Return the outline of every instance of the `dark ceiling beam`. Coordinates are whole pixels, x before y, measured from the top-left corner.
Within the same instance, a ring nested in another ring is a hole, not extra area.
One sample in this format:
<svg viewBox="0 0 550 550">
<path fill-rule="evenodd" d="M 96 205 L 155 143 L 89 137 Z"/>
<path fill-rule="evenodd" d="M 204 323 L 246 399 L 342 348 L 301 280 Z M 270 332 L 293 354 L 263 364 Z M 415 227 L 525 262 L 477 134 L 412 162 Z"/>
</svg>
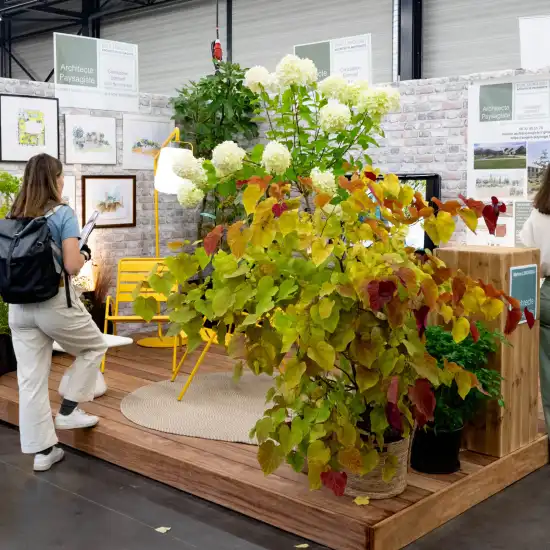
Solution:
<svg viewBox="0 0 550 550">
<path fill-rule="evenodd" d="M 70 23 L 53 27 L 48 27 L 48 28 L 21 34 L 14 34 L 12 37 L 12 42 L 16 42 L 27 39 L 39 36 L 45 34 L 67 30 L 78 26 L 77 21 Z"/>
<path fill-rule="evenodd" d="M 91 19 L 106 17 L 117 16 L 134 13 L 149 13 L 158 9 L 169 6 L 174 7 L 188 2 L 192 0 L 156 0 L 155 2 L 145 6 L 135 6 L 127 8 L 103 11 L 98 12 L 92 15 Z"/>
<path fill-rule="evenodd" d="M 82 14 L 80 12 L 76 12 L 69 10 L 52 7 L 45 5 L 43 6 L 34 6 L 29 8 L 30 11 L 36 11 L 74 19 L 79 20 L 82 18 Z"/>
</svg>

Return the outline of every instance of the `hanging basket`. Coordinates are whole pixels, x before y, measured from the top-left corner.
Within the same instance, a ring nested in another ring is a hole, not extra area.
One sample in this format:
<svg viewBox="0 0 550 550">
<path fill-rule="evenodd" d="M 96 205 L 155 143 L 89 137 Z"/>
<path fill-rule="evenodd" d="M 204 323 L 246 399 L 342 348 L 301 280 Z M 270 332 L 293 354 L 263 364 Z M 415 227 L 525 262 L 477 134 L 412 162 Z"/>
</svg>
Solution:
<svg viewBox="0 0 550 550">
<path fill-rule="evenodd" d="M 354 497 L 361 496 L 367 496 L 372 499 L 382 499 L 391 498 L 403 493 L 407 485 L 407 474 L 409 457 L 410 439 L 406 438 L 396 442 L 387 444 L 384 451 L 380 455 L 380 461 L 377 467 L 366 475 L 362 476 L 348 473 L 347 483 L 345 491 L 346 495 Z M 392 480 L 388 483 L 382 479 L 382 471 L 387 455 L 393 455 L 397 457 L 397 470 Z"/>
</svg>

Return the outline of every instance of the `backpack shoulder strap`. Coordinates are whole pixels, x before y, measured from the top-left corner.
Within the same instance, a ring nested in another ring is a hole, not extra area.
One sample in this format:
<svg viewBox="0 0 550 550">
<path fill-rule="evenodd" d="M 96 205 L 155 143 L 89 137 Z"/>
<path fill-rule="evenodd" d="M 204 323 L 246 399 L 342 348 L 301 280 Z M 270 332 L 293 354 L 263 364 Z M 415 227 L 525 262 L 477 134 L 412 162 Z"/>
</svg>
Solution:
<svg viewBox="0 0 550 550">
<path fill-rule="evenodd" d="M 45 218 L 48 218 L 54 214 L 61 208 L 66 205 L 60 204 L 51 209 L 47 212 L 44 215 Z"/>
</svg>

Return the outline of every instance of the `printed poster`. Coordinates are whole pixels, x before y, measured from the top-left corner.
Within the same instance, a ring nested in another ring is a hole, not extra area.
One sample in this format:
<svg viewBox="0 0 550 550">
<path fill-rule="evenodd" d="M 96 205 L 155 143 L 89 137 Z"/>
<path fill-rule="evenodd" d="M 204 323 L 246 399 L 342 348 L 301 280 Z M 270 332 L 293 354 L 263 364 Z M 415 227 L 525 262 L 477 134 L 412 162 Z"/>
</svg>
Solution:
<svg viewBox="0 0 550 550">
<path fill-rule="evenodd" d="M 138 45 L 58 33 L 54 33 L 54 52 L 55 94 L 62 107 L 69 107 L 132 112 L 139 112 Z"/>
<path fill-rule="evenodd" d="M 467 196 L 487 202 L 494 195 L 512 208 L 504 217 L 501 213 L 496 236 L 489 239 L 492 244 L 501 244 L 505 246 L 520 246 L 519 233 L 532 208 L 532 201 L 540 186 L 544 172 L 550 163 L 550 76 L 540 77 L 523 75 L 503 81 L 494 81 L 472 85 L 469 90 L 468 115 L 468 153 Z M 468 243 L 482 244 L 487 236 L 480 225 L 477 236 L 468 236 Z"/>
</svg>

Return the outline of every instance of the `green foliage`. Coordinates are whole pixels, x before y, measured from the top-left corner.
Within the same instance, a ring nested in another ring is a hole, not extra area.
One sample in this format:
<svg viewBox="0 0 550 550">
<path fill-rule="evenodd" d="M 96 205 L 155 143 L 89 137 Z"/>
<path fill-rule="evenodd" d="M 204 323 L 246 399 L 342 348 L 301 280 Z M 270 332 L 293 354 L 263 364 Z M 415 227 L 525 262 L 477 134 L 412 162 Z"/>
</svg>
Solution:
<svg viewBox="0 0 550 550">
<path fill-rule="evenodd" d="M 454 342 L 451 335 L 441 327 L 428 327 L 426 331 L 426 349 L 438 362 L 438 367 L 443 368 L 445 360 L 456 363 L 475 375 L 480 383 L 480 388 L 476 388 L 469 392 L 464 399 L 458 394 L 458 387 L 455 381 L 449 386 L 442 385 L 435 390 L 436 403 L 433 426 L 435 430 L 451 431 L 459 429 L 475 415 L 482 403 L 488 400 L 498 400 L 499 406 L 504 406 L 501 390 L 501 375 L 494 370 L 486 367 L 491 355 L 495 353 L 500 342 L 507 343 L 500 331 L 489 331 L 478 321 L 479 338 L 476 343 L 470 334 L 466 339 L 459 343 Z"/>
<path fill-rule="evenodd" d="M 8 311 L 9 307 L 0 297 L 0 334 L 10 334 Z"/>
<path fill-rule="evenodd" d="M 21 186 L 21 178 L 15 176 L 7 172 L 0 172 L 0 218 L 5 218 L 12 206 L 14 200 Z"/>
<path fill-rule="evenodd" d="M 214 147 L 227 140 L 252 140 L 258 137 L 258 127 L 254 117 L 255 105 L 257 101 L 255 94 L 243 85 L 245 71 L 237 64 L 222 62 L 215 74 L 203 77 L 197 82 L 191 82 L 178 91 L 178 96 L 172 100 L 175 113 L 174 118 L 181 131 L 181 140 L 192 143 L 196 157 L 210 159 Z M 242 205 L 235 201 L 235 196 L 225 188 L 220 186 L 207 194 L 203 202 L 197 229 L 197 238 L 201 240 L 215 225 L 229 223 L 243 216 Z"/>
</svg>

